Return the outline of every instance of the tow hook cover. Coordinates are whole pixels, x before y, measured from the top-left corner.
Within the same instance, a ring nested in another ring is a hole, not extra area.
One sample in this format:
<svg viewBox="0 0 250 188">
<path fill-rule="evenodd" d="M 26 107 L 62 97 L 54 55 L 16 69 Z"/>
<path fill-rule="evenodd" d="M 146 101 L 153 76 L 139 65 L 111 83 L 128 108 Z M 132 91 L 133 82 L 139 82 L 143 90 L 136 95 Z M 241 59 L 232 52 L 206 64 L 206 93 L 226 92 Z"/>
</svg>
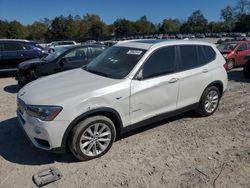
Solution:
<svg viewBox="0 0 250 188">
<path fill-rule="evenodd" d="M 34 183 L 39 187 L 43 186 L 58 180 L 61 179 L 62 175 L 60 171 L 56 168 L 54 167 L 50 167 L 50 168 L 43 170 L 35 174 L 34 174 L 32 178 Z"/>
</svg>

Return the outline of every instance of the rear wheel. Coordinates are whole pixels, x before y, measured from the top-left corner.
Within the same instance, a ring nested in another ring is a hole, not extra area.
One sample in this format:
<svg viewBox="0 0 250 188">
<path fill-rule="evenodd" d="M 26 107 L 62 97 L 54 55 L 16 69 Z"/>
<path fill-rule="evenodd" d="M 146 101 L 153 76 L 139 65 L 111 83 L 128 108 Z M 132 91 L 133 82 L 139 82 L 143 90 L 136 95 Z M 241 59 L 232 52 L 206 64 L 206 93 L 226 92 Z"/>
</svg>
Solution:
<svg viewBox="0 0 250 188">
<path fill-rule="evenodd" d="M 213 86 L 206 88 L 201 97 L 198 109 L 196 110 L 200 115 L 206 117 L 204 116 L 209 116 L 213 114 L 216 110 L 218 107 L 220 99 L 220 92 L 218 88 L 214 86 Z"/>
<path fill-rule="evenodd" d="M 104 116 L 94 116 L 86 119 L 81 122 L 75 127 L 73 129 L 71 133 L 71 137 L 69 143 L 69 147 L 72 152 L 76 158 L 82 161 L 84 160 L 88 160 L 96 158 L 101 156 L 105 154 L 111 147 L 115 139 L 116 135 L 116 133 L 114 125 L 112 121 L 108 118 Z"/>
</svg>

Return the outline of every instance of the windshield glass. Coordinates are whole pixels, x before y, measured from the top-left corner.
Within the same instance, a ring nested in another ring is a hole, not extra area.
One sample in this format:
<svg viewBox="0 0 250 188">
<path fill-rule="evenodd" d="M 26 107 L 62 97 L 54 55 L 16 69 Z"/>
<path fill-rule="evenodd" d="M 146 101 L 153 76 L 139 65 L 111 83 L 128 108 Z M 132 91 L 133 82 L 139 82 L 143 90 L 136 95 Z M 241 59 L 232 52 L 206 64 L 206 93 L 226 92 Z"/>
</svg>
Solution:
<svg viewBox="0 0 250 188">
<path fill-rule="evenodd" d="M 50 54 L 44 58 L 44 60 L 49 61 L 53 61 L 54 60 L 67 50 L 67 48 L 59 48 L 57 49 L 56 50 L 56 51 Z"/>
<path fill-rule="evenodd" d="M 141 58 L 147 50 L 125 47 L 113 46 L 106 50 L 94 59 L 86 66 L 85 65 L 84 70 L 100 75 L 112 78 L 121 79 L 127 76 L 130 71 L 131 71 Z"/>
<path fill-rule="evenodd" d="M 237 45 L 237 43 L 225 43 L 218 46 L 219 51 L 229 51 L 234 50 Z"/>
</svg>

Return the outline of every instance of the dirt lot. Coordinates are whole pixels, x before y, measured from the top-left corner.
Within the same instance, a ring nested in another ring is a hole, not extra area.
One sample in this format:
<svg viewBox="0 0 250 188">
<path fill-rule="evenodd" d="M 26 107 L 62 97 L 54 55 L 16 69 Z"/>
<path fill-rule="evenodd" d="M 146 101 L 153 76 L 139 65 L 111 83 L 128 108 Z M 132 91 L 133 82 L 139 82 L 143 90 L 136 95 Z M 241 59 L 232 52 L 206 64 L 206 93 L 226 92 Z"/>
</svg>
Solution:
<svg viewBox="0 0 250 188">
<path fill-rule="evenodd" d="M 84 162 L 77 162 L 70 153 L 63 155 L 53 154 L 41 151 L 31 146 L 18 126 L 17 119 L 15 115 L 16 103 L 16 93 L 18 89 L 14 78 L 0 78 L 0 85 L 0 188 L 23 187 L 35 187 L 32 181 L 32 175 L 37 172 L 50 166 L 54 166 L 60 169 L 63 175 L 62 179 L 54 183 L 47 185 L 47 187 L 163 187 L 233 187 L 231 188 L 241 187 L 250 188 L 250 80 L 245 80 L 242 76 L 242 68 L 229 73 L 229 89 L 224 95 L 218 110 L 213 116 L 206 118 L 200 118 L 191 112 L 183 115 L 160 122 L 143 129 L 138 130 L 126 135 L 114 144 L 111 150 L 103 157 L 95 160 Z"/>
</svg>

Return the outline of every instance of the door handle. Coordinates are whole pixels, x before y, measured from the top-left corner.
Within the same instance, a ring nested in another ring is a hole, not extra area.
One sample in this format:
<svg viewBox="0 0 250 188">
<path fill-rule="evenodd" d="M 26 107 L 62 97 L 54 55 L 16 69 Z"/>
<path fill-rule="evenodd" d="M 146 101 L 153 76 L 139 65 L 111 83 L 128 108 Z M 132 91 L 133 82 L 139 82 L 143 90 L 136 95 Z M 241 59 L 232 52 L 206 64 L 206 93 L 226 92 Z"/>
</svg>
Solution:
<svg viewBox="0 0 250 188">
<path fill-rule="evenodd" d="M 173 78 L 168 81 L 170 83 L 174 83 L 178 81 L 180 79 L 176 78 Z"/>
<path fill-rule="evenodd" d="M 207 69 L 203 69 L 202 72 L 205 73 L 209 72 L 209 70 Z"/>
</svg>

